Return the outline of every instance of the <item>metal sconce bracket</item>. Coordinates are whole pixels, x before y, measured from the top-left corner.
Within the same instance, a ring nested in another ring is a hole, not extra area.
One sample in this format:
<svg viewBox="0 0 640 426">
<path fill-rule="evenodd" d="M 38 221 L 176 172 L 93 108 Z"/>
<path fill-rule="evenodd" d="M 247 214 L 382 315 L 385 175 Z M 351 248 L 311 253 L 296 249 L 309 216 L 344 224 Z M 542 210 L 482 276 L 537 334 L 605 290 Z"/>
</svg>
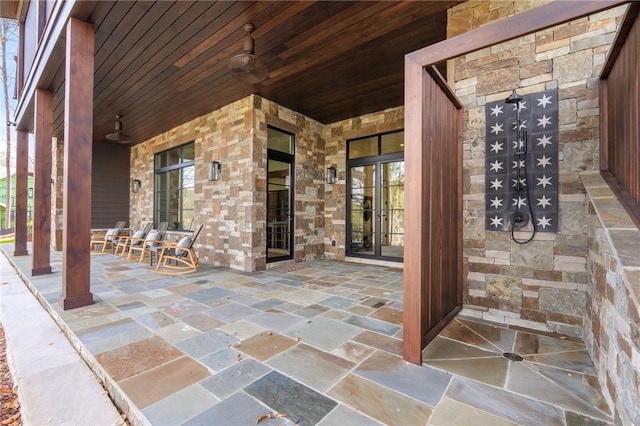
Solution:
<svg viewBox="0 0 640 426">
<path fill-rule="evenodd" d="M 220 179 L 221 173 L 221 163 L 217 161 L 213 161 L 209 164 L 208 175 L 208 179 L 211 181 L 217 181 Z"/>
<path fill-rule="evenodd" d="M 327 168 L 327 173 L 326 180 L 328 184 L 335 184 L 337 179 L 337 169 L 332 166 Z"/>
<path fill-rule="evenodd" d="M 140 191 L 141 187 L 141 181 L 138 179 L 133 179 L 132 182 L 132 191 L 133 193 L 137 193 Z"/>
</svg>

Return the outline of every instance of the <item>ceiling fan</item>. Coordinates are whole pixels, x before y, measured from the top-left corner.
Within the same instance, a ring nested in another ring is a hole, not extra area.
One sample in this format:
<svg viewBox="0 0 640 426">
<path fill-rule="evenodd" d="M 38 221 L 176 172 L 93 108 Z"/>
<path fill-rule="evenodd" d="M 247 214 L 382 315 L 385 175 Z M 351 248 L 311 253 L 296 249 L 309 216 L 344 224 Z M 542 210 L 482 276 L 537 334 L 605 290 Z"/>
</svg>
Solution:
<svg viewBox="0 0 640 426">
<path fill-rule="evenodd" d="M 122 132 L 123 126 L 121 120 L 122 116 L 116 113 L 115 131 L 106 135 L 106 139 L 113 142 L 124 144 L 131 142 L 130 138 Z"/>
<path fill-rule="evenodd" d="M 244 39 L 243 49 L 243 53 L 237 55 L 231 58 L 229 65 L 229 70 L 234 77 L 241 81 L 252 84 L 259 83 L 265 80 L 268 75 L 268 68 L 262 60 L 254 54 L 255 42 L 251 34 L 255 28 L 253 24 L 249 23 L 243 27 L 247 34 Z"/>
</svg>

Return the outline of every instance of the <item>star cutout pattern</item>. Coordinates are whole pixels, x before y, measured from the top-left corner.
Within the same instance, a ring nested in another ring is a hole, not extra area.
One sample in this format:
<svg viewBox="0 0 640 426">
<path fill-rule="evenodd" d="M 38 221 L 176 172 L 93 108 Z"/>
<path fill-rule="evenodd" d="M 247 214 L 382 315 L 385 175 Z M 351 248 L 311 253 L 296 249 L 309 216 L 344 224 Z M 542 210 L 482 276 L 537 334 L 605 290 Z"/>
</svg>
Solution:
<svg viewBox="0 0 640 426">
<path fill-rule="evenodd" d="M 485 153 L 485 189 L 485 229 L 492 231 L 510 231 L 513 214 L 518 210 L 529 213 L 529 207 L 533 212 L 532 225 L 540 232 L 557 232 L 558 217 L 558 89 L 531 94 L 521 95 L 523 99 L 519 106 L 520 121 L 516 120 L 517 104 L 507 104 L 502 100 L 487 103 L 485 107 Z M 516 154 L 527 151 L 524 155 Z"/>
<path fill-rule="evenodd" d="M 496 141 L 495 143 L 491 145 L 491 147 L 490 151 L 493 152 L 498 153 L 503 150 L 503 143 L 498 142 Z"/>
</svg>

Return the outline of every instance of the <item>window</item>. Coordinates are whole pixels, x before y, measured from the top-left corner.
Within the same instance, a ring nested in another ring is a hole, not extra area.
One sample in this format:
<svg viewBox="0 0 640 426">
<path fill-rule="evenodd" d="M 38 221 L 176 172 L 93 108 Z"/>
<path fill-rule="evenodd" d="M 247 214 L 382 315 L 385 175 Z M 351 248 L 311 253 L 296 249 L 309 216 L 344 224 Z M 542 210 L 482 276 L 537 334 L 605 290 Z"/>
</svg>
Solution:
<svg viewBox="0 0 640 426">
<path fill-rule="evenodd" d="M 190 230 L 193 224 L 194 214 L 195 156 L 195 150 L 194 141 L 156 154 L 154 160 L 155 183 L 154 204 L 154 223 L 169 222 L 169 229 L 176 230 Z"/>
</svg>

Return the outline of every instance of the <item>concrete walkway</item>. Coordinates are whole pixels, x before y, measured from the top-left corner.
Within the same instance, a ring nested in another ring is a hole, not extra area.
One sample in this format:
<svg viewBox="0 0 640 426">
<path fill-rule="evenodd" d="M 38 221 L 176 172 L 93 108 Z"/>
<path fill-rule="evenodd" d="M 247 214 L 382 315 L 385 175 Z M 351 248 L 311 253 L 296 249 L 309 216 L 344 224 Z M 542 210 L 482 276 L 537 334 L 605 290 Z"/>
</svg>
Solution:
<svg viewBox="0 0 640 426">
<path fill-rule="evenodd" d="M 23 425 L 123 425 L 124 421 L 104 390 L 100 385 L 92 372 L 74 349 L 56 324 L 39 303 L 4 256 L 0 254 L 0 321 L 4 327 L 7 346 L 7 357 L 16 385 L 21 407 Z"/>
</svg>

